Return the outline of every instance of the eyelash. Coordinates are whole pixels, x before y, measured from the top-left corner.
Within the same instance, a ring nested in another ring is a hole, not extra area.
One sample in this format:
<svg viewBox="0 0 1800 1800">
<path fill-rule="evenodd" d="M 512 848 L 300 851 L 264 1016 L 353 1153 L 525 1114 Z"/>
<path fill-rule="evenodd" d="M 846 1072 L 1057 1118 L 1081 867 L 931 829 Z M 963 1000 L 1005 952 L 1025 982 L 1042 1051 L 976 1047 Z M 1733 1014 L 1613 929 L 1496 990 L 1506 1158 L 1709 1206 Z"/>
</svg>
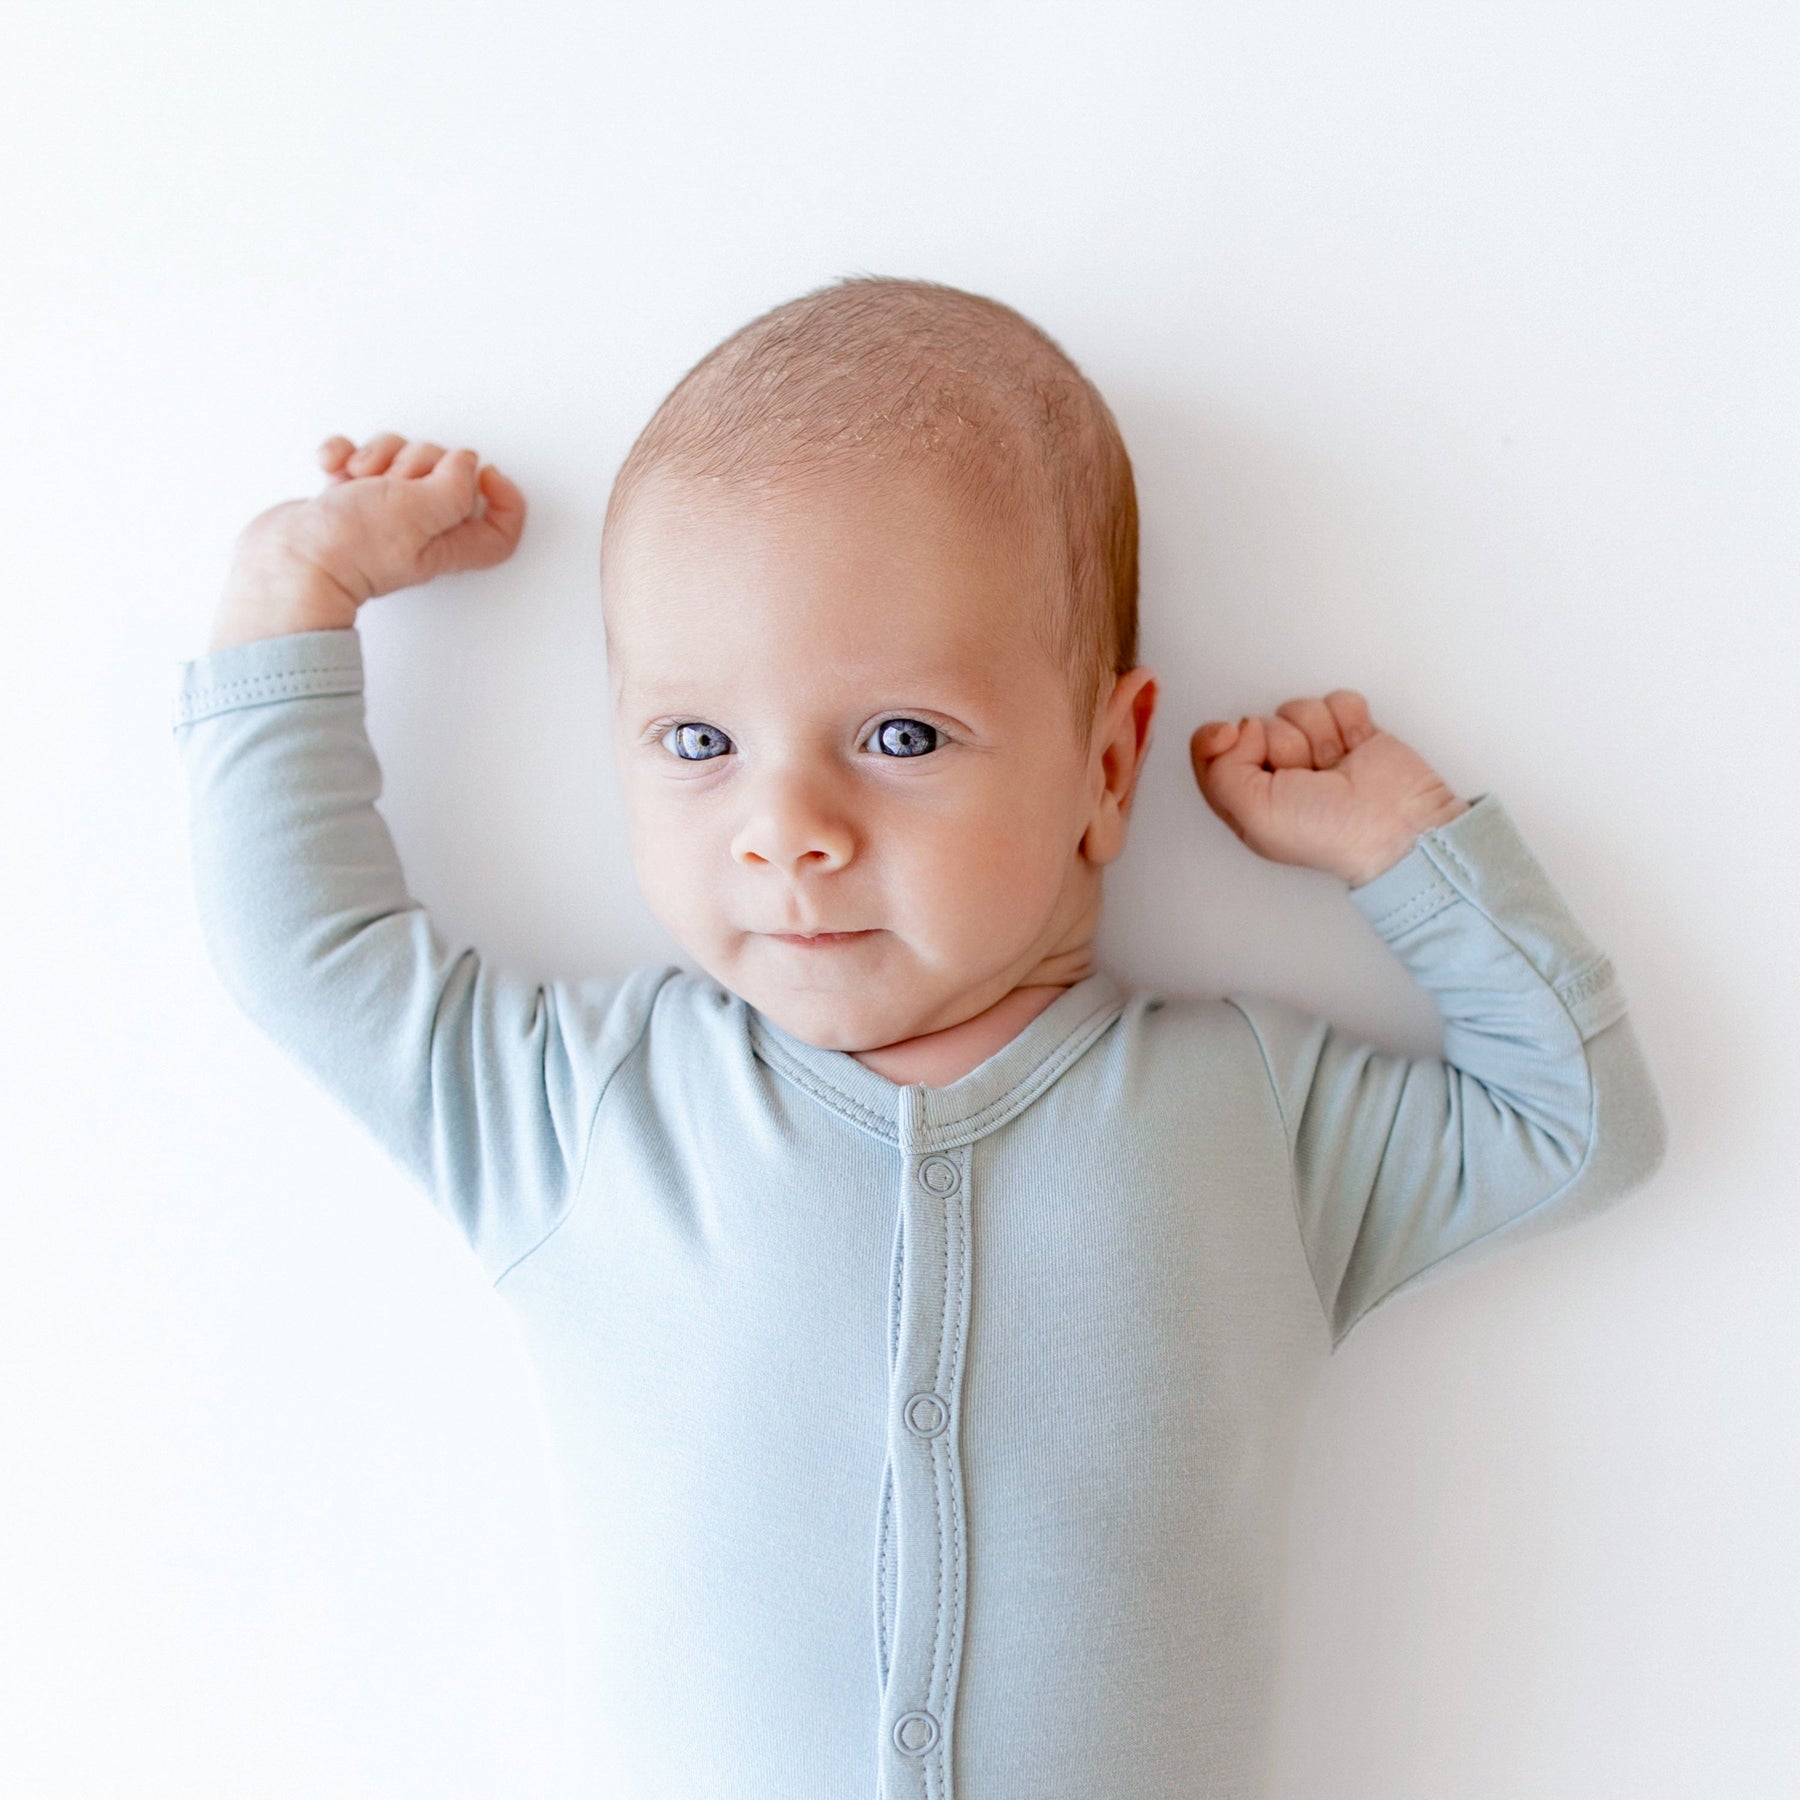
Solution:
<svg viewBox="0 0 1800 1800">
<path fill-rule="evenodd" d="M 903 761 L 929 755 L 941 748 L 947 735 L 938 727 L 909 715 L 898 715 L 876 722 L 865 742 L 879 738 L 881 733 L 894 724 L 917 726 L 932 734 L 934 740 L 929 749 L 909 754 L 884 755 L 883 760 Z M 685 729 L 714 733 L 729 747 L 731 741 L 727 734 L 700 721 L 682 720 L 669 725 L 657 740 L 667 747 L 669 739 Z M 717 756 L 683 757 L 671 747 L 670 756 L 688 764 L 717 760 Z"/>
</svg>

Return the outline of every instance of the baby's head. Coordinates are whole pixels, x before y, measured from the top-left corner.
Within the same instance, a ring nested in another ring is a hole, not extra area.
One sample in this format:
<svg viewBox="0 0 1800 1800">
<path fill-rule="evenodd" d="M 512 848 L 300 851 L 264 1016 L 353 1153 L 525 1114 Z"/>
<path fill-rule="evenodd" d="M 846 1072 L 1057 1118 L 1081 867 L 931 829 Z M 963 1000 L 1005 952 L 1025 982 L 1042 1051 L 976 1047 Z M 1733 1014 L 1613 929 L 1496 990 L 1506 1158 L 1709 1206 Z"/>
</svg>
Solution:
<svg viewBox="0 0 1800 1800">
<path fill-rule="evenodd" d="M 1009 307 L 938 284 L 859 276 L 800 297 L 751 321 L 689 370 L 640 434 L 616 477 L 602 536 L 602 583 L 618 755 L 637 875 L 651 909 L 699 966 L 796 1036 L 826 1049 L 869 1050 L 962 1023 L 1022 985 L 1064 984 L 1090 972 L 1102 866 L 1118 854 L 1154 708 L 1155 680 L 1136 661 L 1137 523 L 1131 464 L 1105 401 L 1052 340 Z"/>
</svg>

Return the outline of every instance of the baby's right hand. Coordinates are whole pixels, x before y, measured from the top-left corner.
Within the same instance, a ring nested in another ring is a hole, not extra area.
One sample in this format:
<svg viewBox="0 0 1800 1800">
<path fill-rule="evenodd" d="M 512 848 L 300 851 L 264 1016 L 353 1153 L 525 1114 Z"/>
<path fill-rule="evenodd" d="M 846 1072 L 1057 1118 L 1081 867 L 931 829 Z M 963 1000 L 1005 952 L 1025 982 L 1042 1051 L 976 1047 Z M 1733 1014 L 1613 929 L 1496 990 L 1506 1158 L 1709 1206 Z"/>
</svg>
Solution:
<svg viewBox="0 0 1800 1800">
<path fill-rule="evenodd" d="M 285 501 L 256 516 L 239 536 L 209 650 L 275 635 L 350 626 L 363 601 L 446 574 L 492 566 L 511 556 L 523 529 L 526 507 L 518 487 L 470 449 L 447 453 L 438 445 L 385 432 L 357 448 L 340 435 L 324 441 L 318 453 L 329 484 L 311 499 Z"/>
</svg>

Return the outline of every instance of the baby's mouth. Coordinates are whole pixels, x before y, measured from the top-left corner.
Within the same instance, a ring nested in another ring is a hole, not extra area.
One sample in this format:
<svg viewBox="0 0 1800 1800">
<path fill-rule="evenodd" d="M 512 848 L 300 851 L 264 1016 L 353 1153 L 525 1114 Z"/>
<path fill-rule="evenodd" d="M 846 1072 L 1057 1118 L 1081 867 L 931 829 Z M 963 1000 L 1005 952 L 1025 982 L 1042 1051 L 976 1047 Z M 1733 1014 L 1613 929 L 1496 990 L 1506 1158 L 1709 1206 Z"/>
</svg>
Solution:
<svg viewBox="0 0 1800 1800">
<path fill-rule="evenodd" d="M 848 945 L 876 934 L 873 929 L 854 931 L 822 932 L 810 934 L 788 933 L 769 933 L 763 934 L 775 942 L 789 944 L 801 949 L 816 950 Z"/>
</svg>

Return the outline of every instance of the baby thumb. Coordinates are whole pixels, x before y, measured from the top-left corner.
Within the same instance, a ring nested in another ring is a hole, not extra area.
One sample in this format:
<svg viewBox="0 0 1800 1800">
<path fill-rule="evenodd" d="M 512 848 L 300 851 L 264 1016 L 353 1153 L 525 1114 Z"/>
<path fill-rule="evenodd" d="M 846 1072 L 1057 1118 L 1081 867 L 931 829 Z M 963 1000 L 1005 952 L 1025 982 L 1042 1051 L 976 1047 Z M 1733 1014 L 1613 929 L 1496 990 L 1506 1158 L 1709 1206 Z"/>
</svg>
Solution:
<svg viewBox="0 0 1800 1800">
<path fill-rule="evenodd" d="M 1268 754 L 1266 727 L 1259 717 L 1252 715 L 1242 720 L 1236 737 L 1225 751 L 1196 763 L 1196 774 L 1204 797 L 1212 808 L 1241 838 L 1253 816 L 1265 805 L 1273 776 L 1261 766 Z"/>
</svg>

